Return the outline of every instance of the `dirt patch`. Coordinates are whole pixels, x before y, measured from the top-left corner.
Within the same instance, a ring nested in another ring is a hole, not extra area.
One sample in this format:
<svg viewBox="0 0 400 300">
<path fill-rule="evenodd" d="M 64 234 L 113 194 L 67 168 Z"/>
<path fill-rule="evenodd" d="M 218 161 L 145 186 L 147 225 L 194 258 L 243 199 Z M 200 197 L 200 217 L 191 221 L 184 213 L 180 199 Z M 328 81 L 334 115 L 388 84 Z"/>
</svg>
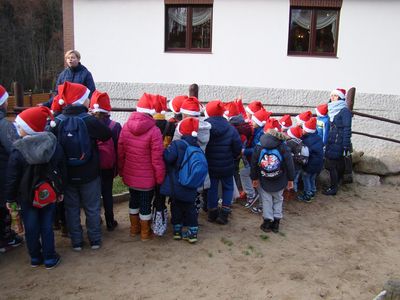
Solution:
<svg viewBox="0 0 400 300">
<path fill-rule="evenodd" d="M 0 286 L 2 299 L 129 299 L 302 299 L 372 299 L 379 291 L 387 279 L 400 277 L 400 219 L 399 188 L 387 186 L 368 188 L 355 186 L 342 191 L 335 197 L 329 197 L 318 194 L 314 202 L 309 204 L 294 201 L 285 203 L 284 217 L 280 234 L 266 234 L 259 229 L 262 219 L 235 203 L 229 226 L 222 226 L 208 223 L 203 212 L 199 218 L 200 224 L 199 241 L 195 246 L 183 241 L 174 241 L 170 230 L 165 237 L 143 243 L 137 238 L 129 237 L 128 209 L 126 202 L 115 205 L 116 217 L 120 224 L 116 231 L 111 233 L 104 231 L 104 245 L 98 252 L 86 248 L 79 254 L 71 250 L 69 240 L 57 235 L 57 250 L 63 258 L 61 265 L 54 270 L 48 271 L 43 268 L 31 269 L 25 246 L 0 256 L 1 279 Z"/>
</svg>

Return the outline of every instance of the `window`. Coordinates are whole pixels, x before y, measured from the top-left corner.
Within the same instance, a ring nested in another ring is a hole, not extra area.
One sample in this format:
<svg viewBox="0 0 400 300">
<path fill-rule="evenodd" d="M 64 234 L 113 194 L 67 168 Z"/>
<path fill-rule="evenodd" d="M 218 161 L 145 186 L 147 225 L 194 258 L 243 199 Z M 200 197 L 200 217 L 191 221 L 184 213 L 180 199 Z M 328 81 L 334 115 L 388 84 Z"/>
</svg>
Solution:
<svg viewBox="0 0 400 300">
<path fill-rule="evenodd" d="M 198 52 L 211 52 L 212 20 L 212 5 L 206 4 L 177 4 L 166 5 L 165 26 L 165 51 Z M 178 2 L 180 1 L 165 1 L 167 3 Z M 202 1 L 190 1 L 196 3 Z M 204 1 L 202 2 L 210 3 L 210 1 Z M 189 1 L 181 1 L 185 3 Z"/>
<path fill-rule="evenodd" d="M 295 6 L 291 6 L 290 11 L 290 21 L 289 31 L 288 54 L 291 55 L 322 56 L 336 56 L 337 51 L 338 31 L 339 16 L 341 1 L 316 1 L 307 1 L 308 5 L 314 5 L 328 2 L 333 7 L 323 7 Z M 295 1 L 291 0 L 291 3 L 301 4 L 306 1 Z"/>
</svg>

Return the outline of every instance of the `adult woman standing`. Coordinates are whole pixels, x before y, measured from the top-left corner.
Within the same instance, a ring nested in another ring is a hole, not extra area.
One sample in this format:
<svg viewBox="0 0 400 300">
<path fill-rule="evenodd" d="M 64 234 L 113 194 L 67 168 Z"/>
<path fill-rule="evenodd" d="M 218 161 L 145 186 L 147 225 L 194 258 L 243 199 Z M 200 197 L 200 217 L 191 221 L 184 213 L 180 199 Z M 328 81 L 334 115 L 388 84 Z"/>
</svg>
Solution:
<svg viewBox="0 0 400 300">
<path fill-rule="evenodd" d="M 76 50 L 70 50 L 65 53 L 65 61 L 67 66 L 59 75 L 56 82 L 55 91 L 55 95 L 57 95 L 57 89 L 58 85 L 62 84 L 67 81 L 69 82 L 82 84 L 90 90 L 89 99 L 95 90 L 95 84 L 92 75 L 88 69 L 83 65 L 80 62 L 81 57 L 80 53 Z M 46 106 L 50 108 L 53 101 L 53 97 L 42 105 Z"/>
<path fill-rule="evenodd" d="M 326 149 L 325 148 L 326 168 L 330 174 L 330 186 L 327 190 L 323 191 L 323 194 L 328 195 L 336 195 L 340 178 L 343 174 L 344 170 L 344 158 L 351 155 L 351 136 L 352 114 L 347 105 L 345 99 L 346 91 L 339 88 L 331 92 L 330 101 L 328 105 L 328 114 L 330 121 L 330 129 L 327 142 Z"/>
</svg>

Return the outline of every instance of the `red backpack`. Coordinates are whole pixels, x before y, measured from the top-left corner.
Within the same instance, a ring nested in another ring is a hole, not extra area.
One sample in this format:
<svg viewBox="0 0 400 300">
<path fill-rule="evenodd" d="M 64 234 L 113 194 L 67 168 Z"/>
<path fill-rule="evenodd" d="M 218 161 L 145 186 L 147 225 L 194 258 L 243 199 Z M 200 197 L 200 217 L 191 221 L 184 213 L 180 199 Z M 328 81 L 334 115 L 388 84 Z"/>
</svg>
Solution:
<svg viewBox="0 0 400 300">
<path fill-rule="evenodd" d="M 116 163 L 116 153 L 113 139 L 112 137 L 106 141 L 98 141 L 97 143 L 99 151 L 100 165 L 100 169 L 112 169 L 115 167 Z M 110 130 L 112 131 L 116 124 L 116 122 L 112 121 L 111 121 L 109 125 Z"/>
</svg>

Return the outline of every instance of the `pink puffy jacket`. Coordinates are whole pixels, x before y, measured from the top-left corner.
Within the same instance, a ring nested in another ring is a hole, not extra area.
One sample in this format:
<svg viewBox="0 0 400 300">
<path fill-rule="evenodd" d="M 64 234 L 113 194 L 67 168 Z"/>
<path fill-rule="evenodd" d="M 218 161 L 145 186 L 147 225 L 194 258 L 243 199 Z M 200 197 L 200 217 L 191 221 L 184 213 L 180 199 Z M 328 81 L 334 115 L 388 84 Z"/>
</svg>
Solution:
<svg viewBox="0 0 400 300">
<path fill-rule="evenodd" d="M 134 112 L 130 115 L 129 119 L 122 129 L 118 143 L 118 161 L 119 173 L 122 178 L 124 183 L 128 186 L 137 189 L 150 189 L 154 188 L 156 184 L 162 184 L 165 174 L 165 165 L 163 159 L 163 153 L 164 149 L 163 145 L 162 136 L 152 117 L 143 113 Z"/>
</svg>

